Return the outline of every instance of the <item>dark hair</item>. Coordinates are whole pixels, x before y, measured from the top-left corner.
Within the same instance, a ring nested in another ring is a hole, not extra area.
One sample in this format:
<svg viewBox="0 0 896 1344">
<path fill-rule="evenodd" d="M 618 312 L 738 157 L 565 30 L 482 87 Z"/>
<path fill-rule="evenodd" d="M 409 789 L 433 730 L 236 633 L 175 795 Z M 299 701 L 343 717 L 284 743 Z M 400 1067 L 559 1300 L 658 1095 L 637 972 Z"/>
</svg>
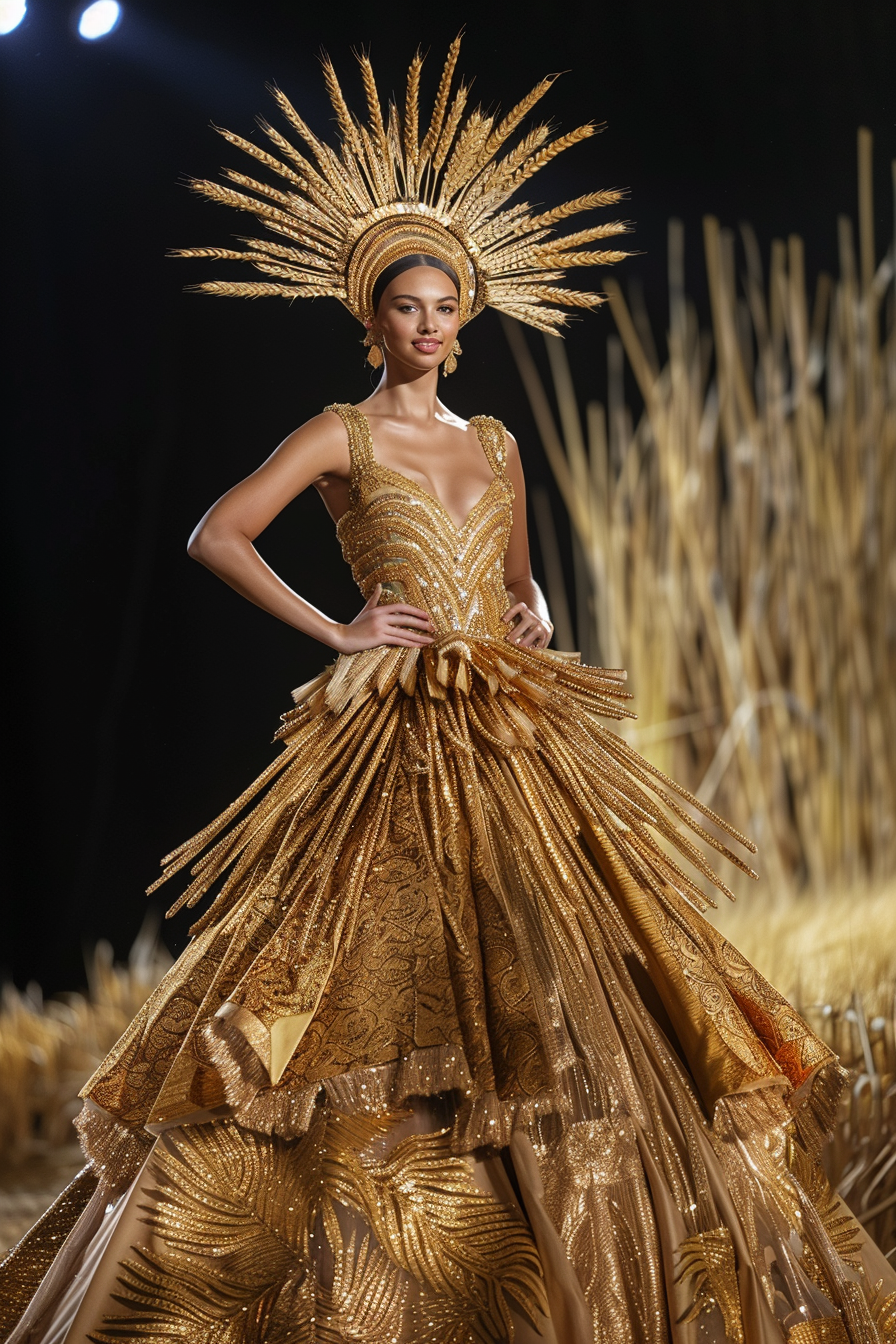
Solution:
<svg viewBox="0 0 896 1344">
<path fill-rule="evenodd" d="M 376 279 L 372 294 L 373 309 L 375 313 L 384 292 L 393 279 L 407 270 L 420 266 L 433 267 L 445 273 L 451 280 L 460 296 L 460 284 L 457 274 L 449 264 L 433 256 L 425 254 L 411 254 L 387 266 Z"/>
</svg>

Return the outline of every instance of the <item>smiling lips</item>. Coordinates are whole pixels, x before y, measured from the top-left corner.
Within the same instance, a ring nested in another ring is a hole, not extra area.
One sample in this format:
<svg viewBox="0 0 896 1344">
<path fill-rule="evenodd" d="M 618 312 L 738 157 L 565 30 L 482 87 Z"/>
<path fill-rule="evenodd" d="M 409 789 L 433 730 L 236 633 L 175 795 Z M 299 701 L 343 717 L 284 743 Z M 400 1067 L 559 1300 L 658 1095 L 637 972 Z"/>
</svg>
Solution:
<svg viewBox="0 0 896 1344">
<path fill-rule="evenodd" d="M 434 353 L 441 347 L 441 341 L 433 340 L 419 340 L 411 343 L 422 353 Z"/>
</svg>

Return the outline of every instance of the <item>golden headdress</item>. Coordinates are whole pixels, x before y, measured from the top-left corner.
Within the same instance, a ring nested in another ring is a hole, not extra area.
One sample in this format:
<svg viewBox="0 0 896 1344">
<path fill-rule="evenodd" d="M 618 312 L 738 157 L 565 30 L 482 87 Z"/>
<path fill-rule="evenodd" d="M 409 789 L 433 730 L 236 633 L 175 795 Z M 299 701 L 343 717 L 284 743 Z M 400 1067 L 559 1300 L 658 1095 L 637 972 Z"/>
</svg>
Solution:
<svg viewBox="0 0 896 1344">
<path fill-rule="evenodd" d="M 245 151 L 287 184 L 279 189 L 227 168 L 223 174 L 242 190 L 201 179 L 190 184 L 198 194 L 253 214 L 268 230 L 290 241 L 240 238 L 246 249 L 180 248 L 172 255 L 246 261 L 274 279 L 267 282 L 208 281 L 192 287 L 207 293 L 251 298 L 274 295 L 290 298 L 326 295 L 338 298 L 363 322 L 373 318 L 373 287 L 379 274 L 394 261 L 422 252 L 451 265 L 460 282 L 460 318 L 465 323 L 487 304 L 542 330 L 553 333 L 568 320 L 561 307 L 593 308 L 604 301 L 601 295 L 559 286 L 568 267 L 612 264 L 628 254 L 618 251 L 588 250 L 586 245 L 628 231 L 619 220 L 557 237 L 554 225 L 578 212 L 619 202 L 621 190 L 595 191 L 542 213 L 525 203 L 505 204 L 533 175 L 564 150 L 601 129 L 591 122 L 551 141 L 548 124 L 537 125 L 508 150 L 505 145 L 556 77 L 546 77 L 501 120 L 476 108 L 462 121 L 470 89 L 462 82 L 452 94 L 461 37 L 452 44 L 441 76 L 430 123 L 420 139 L 419 93 L 423 57 L 418 51 L 409 68 L 404 113 L 391 101 L 385 121 L 369 57 L 358 56 L 369 110 L 366 126 L 349 110 L 330 59 L 325 57 L 322 68 L 342 139 L 338 153 L 315 135 L 279 88 L 271 90 L 282 113 L 310 150 L 313 162 L 262 118 L 259 124 L 283 158 L 278 158 L 240 136 L 218 128 L 227 141 Z"/>
</svg>

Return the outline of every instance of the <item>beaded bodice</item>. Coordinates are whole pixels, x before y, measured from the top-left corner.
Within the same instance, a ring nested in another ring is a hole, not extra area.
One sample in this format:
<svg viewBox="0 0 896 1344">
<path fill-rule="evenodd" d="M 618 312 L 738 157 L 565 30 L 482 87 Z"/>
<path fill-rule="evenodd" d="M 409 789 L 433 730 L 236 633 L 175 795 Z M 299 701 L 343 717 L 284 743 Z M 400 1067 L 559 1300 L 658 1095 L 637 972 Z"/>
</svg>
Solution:
<svg viewBox="0 0 896 1344">
<path fill-rule="evenodd" d="M 376 462 L 368 418 L 351 404 L 335 404 L 325 408 L 339 414 L 347 429 L 351 455 L 350 509 L 338 520 L 337 533 L 344 555 L 365 598 L 382 583 L 380 603 L 401 602 L 427 610 L 439 636 L 456 630 L 473 637 L 501 637 L 507 632 L 501 617 L 509 604 L 504 582 L 504 559 L 512 524 L 513 487 L 506 475 L 505 431 L 500 421 L 480 415 L 470 421 L 495 476 L 459 528 L 438 499 L 417 482 Z"/>
</svg>

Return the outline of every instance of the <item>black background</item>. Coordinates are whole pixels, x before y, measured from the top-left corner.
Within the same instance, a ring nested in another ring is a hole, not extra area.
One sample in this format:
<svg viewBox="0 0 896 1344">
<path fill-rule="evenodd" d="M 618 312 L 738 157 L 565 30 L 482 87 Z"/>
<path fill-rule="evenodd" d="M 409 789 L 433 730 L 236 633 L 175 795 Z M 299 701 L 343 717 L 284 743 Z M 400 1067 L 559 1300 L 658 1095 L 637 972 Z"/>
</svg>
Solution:
<svg viewBox="0 0 896 1344">
<path fill-rule="evenodd" d="M 350 48 L 369 44 L 382 95 L 398 89 L 417 41 L 430 48 L 425 93 L 431 96 L 446 46 L 463 23 L 467 29 L 460 65 L 482 102 L 507 107 L 547 71 L 568 71 L 544 103 L 563 130 L 591 117 L 608 122 L 607 132 L 569 153 L 538 178 L 530 197 L 552 203 L 600 186 L 628 185 L 638 255 L 621 278 L 642 280 L 658 339 L 665 328 L 665 230 L 671 214 L 686 221 L 689 290 L 704 303 L 700 217 L 755 224 L 765 256 L 771 238 L 799 232 L 806 241 L 807 277 L 836 268 L 836 214 L 855 214 L 856 128 L 874 131 L 878 255 L 892 229 L 890 161 L 896 149 L 896 29 L 892 0 L 677 3 L 417 5 L 131 0 L 116 33 L 90 45 L 74 33 L 75 10 L 51 0 L 31 0 L 27 21 L 0 42 L 4 168 L 3 240 L 5 328 L 3 396 L 6 796 L 0 966 L 19 983 L 36 976 L 50 992 L 83 982 L 82 946 L 104 935 L 124 954 L 147 910 L 143 891 L 161 854 L 212 818 L 271 759 L 270 739 L 292 688 L 312 675 L 332 654 L 249 606 L 185 556 L 188 533 L 211 501 L 260 462 L 288 431 L 332 400 L 360 400 L 369 388 L 355 323 L 337 303 L 236 303 L 183 295 L 182 284 L 211 275 L 206 265 L 164 259 L 166 247 L 226 243 L 247 224 L 188 195 L 181 180 L 242 162 L 209 128 L 209 120 L 252 136 L 255 113 L 273 114 L 264 82 L 278 81 L 320 134 L 331 125 L 316 55 L 323 44 L 334 58 L 352 102 L 360 99 Z M 261 550 L 289 582 L 337 619 L 350 618 L 360 605 L 321 503 L 313 491 L 293 503 L 262 538 Z M 495 314 L 487 312 L 464 333 L 461 369 L 444 389 L 454 410 L 500 416 L 519 437 L 530 480 L 547 480 L 529 414 Z M 610 315 L 604 310 L 578 323 L 567 341 L 577 383 L 589 395 L 602 395 Z M 173 951 L 183 948 L 187 921 L 183 916 L 164 930 Z"/>
</svg>

